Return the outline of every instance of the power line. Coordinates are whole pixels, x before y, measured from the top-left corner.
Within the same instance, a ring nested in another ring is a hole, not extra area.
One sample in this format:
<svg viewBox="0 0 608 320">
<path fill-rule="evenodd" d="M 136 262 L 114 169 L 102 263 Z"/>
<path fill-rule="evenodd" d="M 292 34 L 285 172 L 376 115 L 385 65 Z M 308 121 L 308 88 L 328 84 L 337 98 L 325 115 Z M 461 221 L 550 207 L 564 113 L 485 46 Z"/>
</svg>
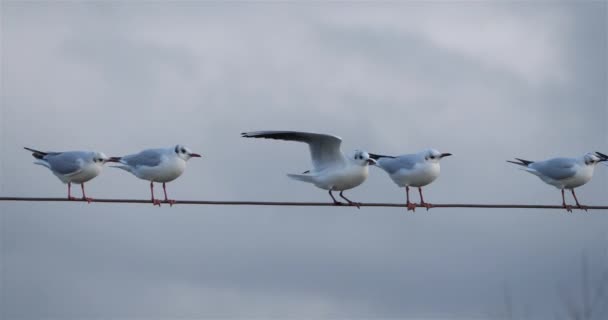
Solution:
<svg viewBox="0 0 608 320">
<path fill-rule="evenodd" d="M 282 202 L 260 201 L 212 201 L 190 200 L 178 200 L 173 204 L 178 205 L 220 205 L 243 206 L 295 206 L 318 207 L 356 207 L 351 205 L 346 205 L 338 206 L 330 202 Z M 489 209 L 500 208 L 523 209 L 560 209 L 564 210 L 564 207 L 559 205 L 529 205 L 507 204 L 433 204 L 431 208 L 484 208 Z M 25 197 L 0 197 L 0 201 L 38 202 L 87 202 L 81 199 L 71 200 L 64 198 Z M 91 202 L 102 203 L 120 203 L 143 204 L 151 204 L 151 200 L 127 199 L 92 199 Z M 360 207 L 391 207 L 404 208 L 407 206 L 403 203 L 360 203 Z M 589 210 L 608 210 L 608 206 L 584 206 Z M 425 209 L 426 208 L 417 204 L 417 208 Z M 581 209 L 573 205 L 571 209 Z M 162 204 L 170 204 L 163 201 Z"/>
</svg>

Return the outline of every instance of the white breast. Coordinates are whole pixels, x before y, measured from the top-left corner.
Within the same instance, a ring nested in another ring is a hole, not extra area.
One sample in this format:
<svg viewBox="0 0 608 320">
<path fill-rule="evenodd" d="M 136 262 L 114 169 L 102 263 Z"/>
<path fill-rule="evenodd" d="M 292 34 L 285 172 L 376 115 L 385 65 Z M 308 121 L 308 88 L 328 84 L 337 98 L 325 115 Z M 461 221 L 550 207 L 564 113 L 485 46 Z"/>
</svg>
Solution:
<svg viewBox="0 0 608 320">
<path fill-rule="evenodd" d="M 55 173 L 56 176 L 65 183 L 75 183 L 80 184 L 89 181 L 94 178 L 100 174 L 102 170 L 102 166 L 94 163 L 89 164 L 84 166 L 81 171 L 75 174 L 71 175 L 63 175 Z"/>
<path fill-rule="evenodd" d="M 585 184 L 590 181 L 593 175 L 594 170 L 594 166 L 590 165 L 586 165 L 581 167 L 573 177 L 562 180 L 561 183 L 566 189 L 571 189 L 576 188 Z"/>
<path fill-rule="evenodd" d="M 184 172 L 186 165 L 186 161 L 178 157 L 165 157 L 158 166 L 151 167 L 145 166 L 141 166 L 137 167 L 134 171 L 135 175 L 141 179 L 150 181 L 159 182 L 169 182 L 176 179 Z"/>
<path fill-rule="evenodd" d="M 329 169 L 317 175 L 313 179 L 313 183 L 319 188 L 327 190 L 342 191 L 351 189 L 360 185 L 367 179 L 369 172 L 369 166 L 352 165 L 348 165 L 343 167 Z"/>
<path fill-rule="evenodd" d="M 414 187 L 420 187 L 425 186 L 431 183 L 439 176 L 440 172 L 440 167 L 439 163 L 425 163 L 423 164 L 417 164 L 414 168 L 410 169 L 401 169 L 397 171 L 390 175 L 391 179 L 398 185 L 401 187 L 409 186 Z"/>
</svg>

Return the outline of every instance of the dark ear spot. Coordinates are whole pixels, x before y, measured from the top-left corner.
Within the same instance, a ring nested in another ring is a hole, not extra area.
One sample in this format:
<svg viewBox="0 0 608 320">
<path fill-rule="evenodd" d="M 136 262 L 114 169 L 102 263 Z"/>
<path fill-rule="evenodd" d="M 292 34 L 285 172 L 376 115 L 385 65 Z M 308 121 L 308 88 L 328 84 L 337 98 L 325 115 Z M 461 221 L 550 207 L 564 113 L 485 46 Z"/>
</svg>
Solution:
<svg viewBox="0 0 608 320">
<path fill-rule="evenodd" d="M 176 145 L 175 149 L 174 149 L 176 154 L 180 153 L 179 152 L 179 145 Z"/>
</svg>

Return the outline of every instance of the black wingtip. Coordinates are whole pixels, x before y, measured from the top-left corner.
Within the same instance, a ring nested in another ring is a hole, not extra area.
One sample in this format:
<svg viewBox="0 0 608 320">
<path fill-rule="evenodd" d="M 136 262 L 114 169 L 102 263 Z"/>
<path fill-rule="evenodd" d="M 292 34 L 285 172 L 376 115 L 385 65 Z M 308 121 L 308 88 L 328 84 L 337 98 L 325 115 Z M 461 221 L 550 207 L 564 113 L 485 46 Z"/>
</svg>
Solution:
<svg viewBox="0 0 608 320">
<path fill-rule="evenodd" d="M 596 151 L 596 153 L 595 151 L 596 155 L 603 159 L 608 159 L 608 155 L 604 154 L 600 152 Z"/>
<path fill-rule="evenodd" d="M 530 163 L 531 164 L 535 162 L 531 161 L 518 158 L 514 158 L 519 161 L 520 162 L 518 162 L 507 160 L 507 162 L 523 166 L 527 167 Z"/>
<path fill-rule="evenodd" d="M 41 151 L 26 147 L 23 148 L 26 150 L 32 152 L 32 156 L 37 159 L 43 159 L 48 153 L 43 152 Z"/>
<path fill-rule="evenodd" d="M 115 163 L 121 162 L 119 161 L 123 158 L 121 157 L 108 157 L 110 158 L 106 161 L 109 162 L 117 162 Z"/>
<path fill-rule="evenodd" d="M 531 161 L 518 158 L 514 158 L 517 160 L 521 162 L 527 166 L 528 165 L 534 163 L 534 161 Z"/>
<path fill-rule="evenodd" d="M 381 155 L 377 154 L 369 153 L 370 158 L 376 160 L 380 159 L 381 158 L 396 158 L 393 156 Z"/>
</svg>

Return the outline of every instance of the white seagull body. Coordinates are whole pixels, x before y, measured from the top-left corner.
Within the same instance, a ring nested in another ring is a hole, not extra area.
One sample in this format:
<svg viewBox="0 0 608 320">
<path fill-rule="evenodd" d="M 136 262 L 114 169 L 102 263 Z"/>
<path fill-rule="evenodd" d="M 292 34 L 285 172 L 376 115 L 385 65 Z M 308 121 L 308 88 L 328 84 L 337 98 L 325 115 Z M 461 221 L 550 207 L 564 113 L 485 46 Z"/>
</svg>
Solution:
<svg viewBox="0 0 608 320">
<path fill-rule="evenodd" d="M 366 151 L 355 151 L 353 155 L 349 157 L 345 156 L 340 149 L 341 142 L 341 138 L 331 135 L 314 133 L 290 131 L 259 131 L 253 132 L 242 133 L 242 137 L 251 138 L 263 138 L 283 140 L 303 142 L 309 145 L 313 167 L 312 169 L 301 174 L 287 174 L 290 178 L 301 181 L 311 183 L 320 188 L 328 191 L 335 204 L 339 205 L 344 203 L 336 201 L 332 194 L 332 191 L 340 191 L 340 196 L 352 205 L 359 205 L 344 197 L 343 191 L 351 189 L 360 185 L 367 179 L 369 172 L 369 168 L 368 164 L 376 162 L 372 159 Z"/>
<path fill-rule="evenodd" d="M 89 202 L 93 199 L 87 198 L 84 188 L 84 183 L 90 181 L 101 173 L 103 166 L 109 159 L 106 155 L 100 152 L 86 151 L 50 152 L 45 152 L 29 148 L 24 148 L 32 152 L 32 156 L 37 159 L 33 163 L 46 167 L 64 183 L 68 184 L 68 199 L 76 199 L 71 196 L 71 183 L 81 184 L 82 191 L 83 195 L 82 199 Z"/>
<path fill-rule="evenodd" d="M 421 205 L 429 209 L 432 205 L 424 202 L 421 188 L 435 181 L 440 176 L 440 160 L 444 157 L 453 155 L 449 153 L 441 153 L 434 149 L 430 149 L 414 154 L 408 154 L 397 156 L 386 156 L 373 154 L 369 155 L 378 162 L 376 165 L 385 171 L 397 186 L 406 188 L 406 193 L 408 210 L 415 210 L 416 205 L 409 201 L 409 187 L 418 187 L 421 200 Z"/>
<path fill-rule="evenodd" d="M 564 189 L 570 189 L 578 207 L 583 208 L 578 201 L 574 189 L 588 183 L 592 178 L 596 165 L 601 162 L 608 161 L 608 156 L 598 152 L 594 153 L 588 153 L 581 157 L 577 158 L 554 158 L 542 161 L 532 161 L 515 158 L 519 161 L 506 161 L 524 167 L 521 169 L 537 176 L 544 182 L 561 190 L 563 203 L 562 204 L 568 211 L 572 211 L 570 206 L 567 206 L 565 202 Z"/>
<path fill-rule="evenodd" d="M 160 201 L 154 199 L 153 184 L 155 182 L 163 183 L 163 188 L 165 196 L 164 201 L 172 205 L 175 201 L 167 199 L 166 186 L 165 184 L 178 178 L 184 171 L 186 167 L 186 162 L 193 157 L 202 157 L 198 154 L 194 153 L 186 147 L 179 145 L 174 147 L 144 150 L 136 154 L 119 157 L 112 157 L 109 161 L 118 163 L 119 165 L 113 167 L 122 169 L 131 173 L 140 179 L 150 181 L 150 185 L 153 205 L 160 205 Z"/>
</svg>

